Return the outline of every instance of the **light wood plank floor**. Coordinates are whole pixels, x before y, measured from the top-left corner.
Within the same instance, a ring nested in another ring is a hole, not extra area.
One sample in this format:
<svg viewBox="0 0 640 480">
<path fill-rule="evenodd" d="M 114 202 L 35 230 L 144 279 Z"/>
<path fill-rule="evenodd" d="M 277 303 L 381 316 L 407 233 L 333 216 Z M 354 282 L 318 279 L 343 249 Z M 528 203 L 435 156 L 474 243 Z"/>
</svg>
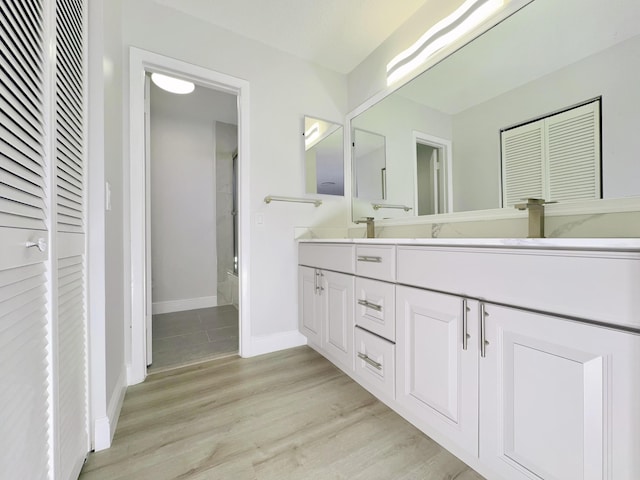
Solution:
<svg viewBox="0 0 640 480">
<path fill-rule="evenodd" d="M 478 480 L 482 477 L 393 412 L 316 352 L 306 346 L 248 359 L 231 357 L 152 375 L 142 384 L 128 389 L 112 448 L 91 454 L 80 476 L 80 480 L 153 479 L 308 480 L 312 479 L 413 480 Z"/>
</svg>

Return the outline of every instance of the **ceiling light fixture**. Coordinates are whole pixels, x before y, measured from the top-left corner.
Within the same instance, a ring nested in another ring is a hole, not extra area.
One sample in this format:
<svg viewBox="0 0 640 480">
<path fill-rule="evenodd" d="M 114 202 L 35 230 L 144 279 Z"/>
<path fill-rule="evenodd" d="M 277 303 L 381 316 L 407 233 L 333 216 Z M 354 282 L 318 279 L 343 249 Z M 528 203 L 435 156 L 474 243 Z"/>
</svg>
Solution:
<svg viewBox="0 0 640 480">
<path fill-rule="evenodd" d="M 458 39 L 467 33 L 500 10 L 505 5 L 505 0 L 467 0 L 459 8 L 432 27 L 424 34 L 410 47 L 393 58 L 387 66 L 387 85 L 391 85 L 421 65 L 436 52 Z"/>
<path fill-rule="evenodd" d="M 151 78 L 154 84 L 160 88 L 169 92 L 177 94 L 188 94 L 194 91 L 195 87 L 194 83 L 157 73 L 152 73 Z"/>
</svg>

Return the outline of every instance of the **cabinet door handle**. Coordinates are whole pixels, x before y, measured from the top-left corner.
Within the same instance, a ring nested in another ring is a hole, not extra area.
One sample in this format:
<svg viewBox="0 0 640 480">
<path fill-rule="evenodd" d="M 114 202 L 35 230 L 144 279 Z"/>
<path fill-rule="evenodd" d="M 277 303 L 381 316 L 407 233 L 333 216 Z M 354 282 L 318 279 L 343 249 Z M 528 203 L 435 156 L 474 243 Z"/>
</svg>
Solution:
<svg viewBox="0 0 640 480">
<path fill-rule="evenodd" d="M 470 337 L 468 334 L 468 313 L 469 309 L 467 304 L 467 300 L 466 298 L 462 300 L 462 346 L 463 350 L 468 350 L 468 340 Z"/>
<path fill-rule="evenodd" d="M 480 308 L 480 353 L 482 358 L 486 357 L 486 346 L 490 343 L 486 339 L 486 331 L 485 318 L 488 314 L 486 311 L 484 303 L 481 303 Z"/>
<path fill-rule="evenodd" d="M 357 356 L 368 364 L 379 370 L 382 370 L 382 364 L 377 362 L 370 358 L 365 354 L 358 352 Z"/>
<path fill-rule="evenodd" d="M 358 304 L 377 311 L 380 312 L 382 311 L 382 306 L 369 302 L 368 301 L 363 299 L 359 299 L 357 302 Z"/>
<path fill-rule="evenodd" d="M 381 263 L 382 261 L 382 257 L 376 256 L 358 256 L 356 261 L 364 262 L 377 263 Z"/>
</svg>

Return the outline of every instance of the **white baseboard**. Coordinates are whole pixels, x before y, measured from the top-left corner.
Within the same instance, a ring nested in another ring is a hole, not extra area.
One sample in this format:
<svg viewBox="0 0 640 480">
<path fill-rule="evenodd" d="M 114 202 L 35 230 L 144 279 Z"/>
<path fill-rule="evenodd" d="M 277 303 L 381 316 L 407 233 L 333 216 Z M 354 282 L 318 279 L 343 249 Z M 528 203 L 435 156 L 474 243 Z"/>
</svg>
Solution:
<svg viewBox="0 0 640 480">
<path fill-rule="evenodd" d="M 250 352 L 243 352 L 243 356 L 250 357 L 278 351 L 307 344 L 307 339 L 297 330 L 296 330 L 264 336 L 252 337 L 250 343 L 251 347 Z"/>
<path fill-rule="evenodd" d="M 152 314 L 161 314 L 205 308 L 214 307 L 218 305 L 217 296 L 210 296 L 208 297 L 203 297 L 188 299 L 159 302 L 154 302 L 152 306 Z"/>
<path fill-rule="evenodd" d="M 127 387 L 126 381 L 127 377 L 126 368 L 123 367 L 107 407 L 107 416 L 96 419 L 94 427 L 95 434 L 94 443 L 94 450 L 98 451 L 106 449 L 110 447 L 117 425 L 124 399 Z"/>
</svg>

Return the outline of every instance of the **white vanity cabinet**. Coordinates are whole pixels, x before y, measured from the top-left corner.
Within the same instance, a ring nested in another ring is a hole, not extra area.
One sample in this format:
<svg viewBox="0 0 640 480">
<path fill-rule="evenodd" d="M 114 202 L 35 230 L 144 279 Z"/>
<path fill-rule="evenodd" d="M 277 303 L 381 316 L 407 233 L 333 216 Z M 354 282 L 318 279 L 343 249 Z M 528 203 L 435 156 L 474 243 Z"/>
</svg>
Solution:
<svg viewBox="0 0 640 480">
<path fill-rule="evenodd" d="M 478 302 L 460 297 L 402 286 L 396 286 L 397 361 L 396 384 L 396 400 L 410 420 L 428 434 L 438 433 L 438 440 L 443 435 L 474 456 L 478 456 L 478 321 Z"/>
<path fill-rule="evenodd" d="M 640 478 L 640 336 L 611 329 L 501 306 L 486 304 L 484 319 L 485 356 L 480 359 L 480 461 L 505 479 L 610 480 L 631 480 Z"/>
<path fill-rule="evenodd" d="M 490 480 L 640 480 L 640 242 L 602 240 L 603 248 L 585 240 L 573 246 L 558 240 L 523 241 L 522 245 L 498 240 L 435 241 L 385 243 L 335 242 L 351 251 L 350 258 L 343 249 L 319 250 L 318 263 L 349 264 L 352 270 L 341 273 L 349 279 L 325 301 L 311 295 L 328 287 L 327 273 L 316 265 L 317 284 L 312 273 L 301 267 L 301 330 L 313 345 L 401 415 Z M 313 249 L 301 244 L 301 264 L 310 266 Z M 348 302 L 353 302 L 352 318 L 348 319 Z"/>
<path fill-rule="evenodd" d="M 320 245 L 301 245 L 299 259 L 308 265 L 299 265 L 299 326 L 301 333 L 307 337 L 308 342 L 335 363 L 349 371 L 353 369 L 354 317 L 354 247 L 349 245 L 320 244 Z"/>
</svg>

